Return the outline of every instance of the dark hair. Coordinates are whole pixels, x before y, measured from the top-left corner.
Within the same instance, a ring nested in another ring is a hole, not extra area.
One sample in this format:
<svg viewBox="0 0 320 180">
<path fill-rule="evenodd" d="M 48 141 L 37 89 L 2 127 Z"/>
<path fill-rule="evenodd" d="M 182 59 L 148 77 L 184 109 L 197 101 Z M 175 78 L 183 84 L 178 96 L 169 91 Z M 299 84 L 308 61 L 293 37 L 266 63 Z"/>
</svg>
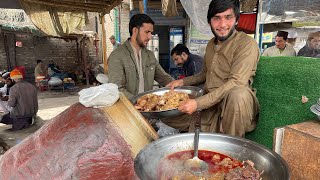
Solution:
<svg viewBox="0 0 320 180">
<path fill-rule="evenodd" d="M 180 55 L 184 52 L 189 55 L 190 54 L 189 50 L 185 45 L 181 44 L 177 44 L 171 51 L 171 57 L 173 54 Z"/>
<path fill-rule="evenodd" d="M 207 15 L 207 20 L 210 25 L 210 22 L 211 18 L 215 16 L 216 14 L 224 12 L 230 8 L 233 8 L 234 12 L 236 16 L 236 21 L 238 21 L 240 16 L 240 4 L 239 0 L 212 0 L 209 6 L 208 12 Z"/>
<path fill-rule="evenodd" d="M 37 60 L 37 64 L 42 63 L 40 62 L 44 62 L 41 60 Z"/>
<path fill-rule="evenodd" d="M 129 32 L 131 37 L 132 35 L 132 31 L 134 27 L 137 27 L 138 28 L 142 26 L 144 22 L 145 23 L 151 23 L 152 25 L 156 24 L 154 22 L 148 15 L 144 14 L 136 14 L 132 16 L 129 23 Z"/>
<path fill-rule="evenodd" d="M 288 34 L 288 32 L 286 31 L 278 31 L 276 36 L 279 37 L 283 37 L 284 40 L 287 40 Z"/>
</svg>

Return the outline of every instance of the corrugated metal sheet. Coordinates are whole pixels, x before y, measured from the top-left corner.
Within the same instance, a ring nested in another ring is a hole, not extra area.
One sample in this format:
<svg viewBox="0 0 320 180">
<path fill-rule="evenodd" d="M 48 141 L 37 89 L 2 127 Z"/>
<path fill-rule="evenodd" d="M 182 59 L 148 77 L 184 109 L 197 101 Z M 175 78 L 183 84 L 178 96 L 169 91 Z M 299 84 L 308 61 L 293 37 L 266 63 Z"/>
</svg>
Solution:
<svg viewBox="0 0 320 180">
<path fill-rule="evenodd" d="M 162 10 L 160 9 L 148 9 L 147 12 L 148 15 L 152 18 L 155 23 L 155 25 L 160 26 L 186 26 L 187 24 L 187 20 L 183 16 L 184 13 L 183 10 L 178 11 L 179 15 L 180 16 L 170 17 L 166 17 L 162 15 Z M 132 15 L 140 13 L 138 9 L 135 9 L 131 11 L 130 13 L 131 17 Z"/>
</svg>

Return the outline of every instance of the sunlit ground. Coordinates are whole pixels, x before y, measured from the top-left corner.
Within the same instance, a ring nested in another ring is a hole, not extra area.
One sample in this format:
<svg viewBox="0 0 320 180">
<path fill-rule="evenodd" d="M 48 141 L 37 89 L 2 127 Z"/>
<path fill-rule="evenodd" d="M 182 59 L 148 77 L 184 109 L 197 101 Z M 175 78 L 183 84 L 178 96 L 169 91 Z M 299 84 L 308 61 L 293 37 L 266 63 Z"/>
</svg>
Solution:
<svg viewBox="0 0 320 180">
<path fill-rule="evenodd" d="M 38 97 L 39 106 L 39 110 L 37 114 L 37 118 L 35 124 L 29 128 L 17 131 L 9 131 L 12 125 L 7 125 L 0 123 L 0 138 L 2 139 L 11 147 L 19 143 L 31 134 L 38 130 L 39 128 L 51 119 L 78 101 L 79 96 L 77 91 L 67 91 L 62 93 L 62 91 L 47 91 L 43 92 L 39 92 Z M 0 151 L 1 154 L 1 148 Z"/>
</svg>

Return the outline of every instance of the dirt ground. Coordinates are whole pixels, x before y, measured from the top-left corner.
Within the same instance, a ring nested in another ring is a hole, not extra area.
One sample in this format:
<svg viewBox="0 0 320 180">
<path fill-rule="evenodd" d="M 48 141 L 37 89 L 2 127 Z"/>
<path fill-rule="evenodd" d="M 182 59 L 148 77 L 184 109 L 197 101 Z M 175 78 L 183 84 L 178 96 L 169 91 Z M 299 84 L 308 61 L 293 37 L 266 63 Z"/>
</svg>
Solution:
<svg viewBox="0 0 320 180">
<path fill-rule="evenodd" d="M 75 90 L 62 92 L 63 91 L 53 90 L 41 92 L 38 93 L 38 97 L 39 109 L 35 123 L 29 128 L 17 131 L 9 131 L 12 125 L 7 125 L 0 123 L 0 137 L 10 148 L 17 144 L 30 135 L 36 131 L 43 125 L 57 115 L 75 103 L 77 103 L 79 98 L 78 93 L 80 88 Z M 0 154 L 4 153 L 2 147 L 0 150 Z"/>
</svg>

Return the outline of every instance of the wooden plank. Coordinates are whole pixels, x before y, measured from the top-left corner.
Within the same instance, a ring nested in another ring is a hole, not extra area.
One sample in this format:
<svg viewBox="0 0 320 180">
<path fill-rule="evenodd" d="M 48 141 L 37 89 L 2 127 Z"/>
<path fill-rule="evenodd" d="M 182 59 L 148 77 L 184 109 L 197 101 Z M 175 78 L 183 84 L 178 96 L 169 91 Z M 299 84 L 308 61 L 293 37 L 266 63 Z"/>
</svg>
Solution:
<svg viewBox="0 0 320 180">
<path fill-rule="evenodd" d="M 291 172 L 291 180 L 300 180 L 304 179 L 313 180 L 319 179 L 320 175 L 319 166 L 320 168 L 320 157 L 319 159 L 320 151 L 320 123 L 316 121 L 307 122 L 286 126 L 284 129 L 281 147 L 281 155 L 288 164 Z"/>
<path fill-rule="evenodd" d="M 40 4 L 46 5 L 54 7 L 61 7 L 71 9 L 81 10 L 93 12 L 97 12 L 105 14 L 110 12 L 113 8 L 121 4 L 122 2 L 122 0 L 118 0 L 108 1 L 107 2 L 103 1 L 92 3 L 94 2 L 83 2 L 71 0 L 61 0 L 63 1 L 50 0 L 44 1 L 46 0 L 23 0 L 23 1 L 31 3 Z"/>
<path fill-rule="evenodd" d="M 131 149 L 134 157 L 136 156 L 143 146 L 147 144 L 151 141 L 155 140 L 159 138 L 156 132 L 148 122 L 142 115 L 141 113 L 136 110 L 132 104 L 126 97 L 123 93 L 120 93 L 120 97 L 118 101 L 112 106 L 103 108 L 103 109 L 108 117 L 108 119 L 112 119 L 115 127 L 118 127 L 118 132 L 120 132 L 127 142 L 132 145 Z"/>
</svg>

